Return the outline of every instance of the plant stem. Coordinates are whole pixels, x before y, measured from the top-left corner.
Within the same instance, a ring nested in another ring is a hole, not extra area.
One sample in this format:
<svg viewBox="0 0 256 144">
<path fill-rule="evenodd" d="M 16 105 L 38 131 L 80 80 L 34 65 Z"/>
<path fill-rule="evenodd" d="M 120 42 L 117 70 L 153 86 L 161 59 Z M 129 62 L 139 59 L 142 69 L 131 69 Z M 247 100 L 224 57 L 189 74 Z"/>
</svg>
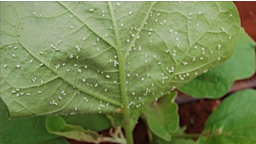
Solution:
<svg viewBox="0 0 256 144">
<path fill-rule="evenodd" d="M 119 65 L 119 76 L 121 91 L 121 95 L 123 106 L 123 117 L 125 125 L 124 124 L 125 133 L 127 141 L 127 144 L 133 144 L 133 137 L 131 128 L 130 123 L 130 113 L 128 107 L 128 99 L 126 94 L 125 79 L 125 71 L 124 67 L 125 65 L 125 61 L 122 53 L 121 48 L 120 38 L 116 22 L 116 20 L 115 16 L 111 2 L 108 2 L 108 4 L 110 12 L 112 19 L 113 26 L 115 35 L 116 42 L 117 48 L 116 48 Z"/>
<path fill-rule="evenodd" d="M 120 51 L 118 51 L 119 68 L 120 78 L 121 90 L 121 94 L 123 106 L 123 115 L 125 126 L 124 124 L 125 133 L 127 141 L 127 144 L 133 144 L 133 137 L 131 128 L 130 123 L 130 113 L 128 107 L 128 101 L 125 88 L 125 81 L 124 64 L 123 59 Z"/>
</svg>

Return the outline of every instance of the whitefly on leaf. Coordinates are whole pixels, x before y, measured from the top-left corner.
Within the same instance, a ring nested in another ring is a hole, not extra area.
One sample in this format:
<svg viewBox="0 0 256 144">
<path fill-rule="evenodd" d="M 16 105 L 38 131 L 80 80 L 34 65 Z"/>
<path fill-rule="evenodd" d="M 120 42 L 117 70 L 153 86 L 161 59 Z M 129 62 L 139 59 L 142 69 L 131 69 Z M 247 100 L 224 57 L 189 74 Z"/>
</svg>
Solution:
<svg viewBox="0 0 256 144">
<path fill-rule="evenodd" d="M 127 103 L 128 108 L 135 109 L 185 83 L 205 72 L 210 68 L 224 61 L 231 56 L 236 42 L 240 24 L 237 11 L 232 2 L 1 2 L 1 97 L 8 107 L 11 117 L 18 117 L 49 114 L 104 113 L 110 113 L 115 112 L 123 106 L 123 102 Z"/>
</svg>

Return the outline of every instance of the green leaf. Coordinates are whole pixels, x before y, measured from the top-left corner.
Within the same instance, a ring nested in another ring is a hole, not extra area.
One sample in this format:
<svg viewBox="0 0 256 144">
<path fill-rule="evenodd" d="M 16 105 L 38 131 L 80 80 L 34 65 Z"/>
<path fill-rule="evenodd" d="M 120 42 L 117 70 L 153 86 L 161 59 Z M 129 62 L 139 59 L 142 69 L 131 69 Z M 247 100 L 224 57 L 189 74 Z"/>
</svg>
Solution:
<svg viewBox="0 0 256 144">
<path fill-rule="evenodd" d="M 96 132 L 91 130 L 84 130 L 83 127 L 75 125 L 67 124 L 64 119 L 59 116 L 48 116 L 46 120 L 46 127 L 47 129 L 50 133 L 76 140 L 81 141 L 93 143 L 99 143 L 108 141 L 109 142 L 118 142 L 125 141 L 124 137 L 121 137 L 120 139 L 117 137 L 112 138 L 108 137 L 104 137 L 100 135 Z M 121 133 L 121 128 L 120 131 Z M 121 139 L 122 138 L 124 139 Z"/>
<path fill-rule="evenodd" d="M 171 141 L 171 137 L 170 133 L 176 131 L 179 125 L 178 107 L 177 104 L 175 104 L 174 100 L 177 94 L 178 93 L 172 93 L 163 97 L 158 101 L 153 103 L 150 105 L 146 106 L 144 111 L 143 111 L 146 117 L 147 122 L 148 126 L 153 133 L 157 136 L 167 141 Z"/>
<path fill-rule="evenodd" d="M 81 126 L 77 126 L 71 125 L 65 123 L 64 119 L 58 116 L 49 116 L 51 117 L 47 117 L 46 122 L 46 127 L 47 129 L 50 133 L 58 135 L 67 137 L 73 139 L 80 140 L 78 141 L 96 142 L 98 138 L 100 135 L 93 131 L 89 130 L 84 130 Z"/>
<path fill-rule="evenodd" d="M 44 143 L 51 144 L 68 144 L 68 142 L 66 139 L 58 137 L 58 136 L 48 133 L 45 127 L 45 117 L 41 117 L 25 118 L 21 119 L 9 120 L 8 115 L 8 111 L 6 106 L 0 98 L 0 143 L 3 144 L 35 144 L 39 143 L 46 144 Z"/>
<path fill-rule="evenodd" d="M 167 141 L 162 139 L 158 137 L 154 137 L 153 142 L 152 144 L 195 144 L 196 142 L 190 139 L 186 139 L 185 137 L 182 137 L 183 136 L 187 135 L 184 132 L 185 131 L 185 128 L 181 128 L 179 127 L 174 133 L 172 133 L 172 135 L 175 135 L 174 137 L 172 137 L 171 141 Z M 175 136 L 181 136 L 181 137 L 175 137 Z"/>
<path fill-rule="evenodd" d="M 66 123 L 73 125 L 79 125 L 83 127 L 85 129 L 87 129 L 98 132 L 109 128 L 111 127 L 111 123 L 110 122 L 107 118 L 106 116 L 98 114 L 78 114 L 74 115 L 62 116 Z"/>
<path fill-rule="evenodd" d="M 45 143 L 50 144 L 70 144 L 69 141 L 65 138 L 58 138 L 44 142 L 38 143 L 41 144 L 47 144 Z"/>
<path fill-rule="evenodd" d="M 254 50 L 255 46 L 255 43 L 243 29 L 241 29 L 236 48 L 234 53 L 232 57 L 224 63 L 210 70 L 206 73 L 201 75 L 190 82 L 179 88 L 181 91 L 192 96 L 196 98 L 217 98 L 221 97 L 226 94 L 236 80 L 247 78 L 251 77 L 255 72 L 255 54 Z M 200 89 L 197 88 L 200 87 Z"/>
<path fill-rule="evenodd" d="M 203 137 L 200 138 L 198 142 L 200 144 L 239 144 L 237 143 L 245 144 L 249 144 L 256 143 L 256 104 L 255 106 L 256 98 L 256 90 L 248 89 L 233 94 L 225 99 L 221 104 L 210 116 L 207 120 L 205 126 Z"/>
<path fill-rule="evenodd" d="M 184 84 L 191 80 L 208 69 L 223 62 L 231 56 L 238 36 L 240 23 L 237 11 L 232 2 L 113 2 L 1 2 L 1 41 L 0 50 L 1 56 L 0 60 L 1 64 L 1 97 L 9 108 L 11 117 L 20 117 L 36 115 L 83 113 L 109 113 L 118 112 L 122 106 L 125 119 L 129 118 L 128 113 L 151 102 L 156 98 L 169 92 L 171 88 Z"/>
</svg>

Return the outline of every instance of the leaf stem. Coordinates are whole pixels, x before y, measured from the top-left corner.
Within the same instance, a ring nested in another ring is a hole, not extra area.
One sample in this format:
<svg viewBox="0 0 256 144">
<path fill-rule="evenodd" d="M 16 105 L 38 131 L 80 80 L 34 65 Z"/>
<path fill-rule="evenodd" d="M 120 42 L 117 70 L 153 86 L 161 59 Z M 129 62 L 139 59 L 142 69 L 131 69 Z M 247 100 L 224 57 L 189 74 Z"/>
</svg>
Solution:
<svg viewBox="0 0 256 144">
<path fill-rule="evenodd" d="M 123 111 L 124 127 L 125 133 L 127 141 L 127 144 L 133 144 L 133 137 L 131 128 L 130 123 L 130 112 L 128 108 L 128 99 L 126 94 L 125 79 L 125 68 L 124 70 L 125 63 L 123 55 L 121 49 L 120 38 L 116 22 L 115 16 L 111 2 L 108 2 L 109 9 L 111 14 L 112 20 L 115 36 L 117 48 L 116 51 L 117 51 L 117 55 L 119 64 L 119 75 L 121 91 L 122 102 L 123 104 L 122 109 L 123 107 Z"/>
</svg>

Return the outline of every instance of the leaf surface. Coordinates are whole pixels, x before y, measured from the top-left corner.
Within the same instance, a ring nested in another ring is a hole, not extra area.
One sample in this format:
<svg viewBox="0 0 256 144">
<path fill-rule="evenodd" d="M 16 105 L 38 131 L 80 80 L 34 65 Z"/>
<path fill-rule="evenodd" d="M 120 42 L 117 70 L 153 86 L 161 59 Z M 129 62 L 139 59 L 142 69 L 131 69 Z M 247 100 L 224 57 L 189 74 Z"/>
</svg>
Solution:
<svg viewBox="0 0 256 144">
<path fill-rule="evenodd" d="M 107 118 L 106 116 L 98 114 L 78 114 L 74 115 L 62 116 L 66 123 L 73 125 L 77 125 L 81 126 L 85 129 L 87 129 L 98 132 L 109 128 L 111 127 L 111 123 L 110 122 Z"/>
<path fill-rule="evenodd" d="M 6 106 L 0 98 L 0 143 L 3 144 L 18 144 L 16 143 L 23 144 L 41 144 L 39 143 L 46 144 L 44 143 L 51 144 L 69 144 L 69 143 L 65 138 L 61 138 L 58 136 L 48 133 L 45 127 L 45 121 L 46 117 L 42 117 L 25 118 L 21 119 L 9 120 L 8 115 L 8 111 Z"/>
<path fill-rule="evenodd" d="M 147 123 L 148 126 L 153 133 L 159 137 L 167 141 L 170 141 L 171 139 L 171 133 L 177 130 L 179 123 L 178 108 L 177 104 L 175 104 L 174 100 L 177 94 L 178 93 L 173 93 L 163 97 L 158 101 L 153 103 L 150 105 L 146 106 L 144 111 L 143 111 L 146 117 Z"/>
<path fill-rule="evenodd" d="M 170 141 L 166 141 L 166 140 L 159 138 L 161 137 L 156 137 L 156 135 L 153 139 L 152 144 L 195 144 L 196 142 L 191 139 L 187 139 L 182 136 L 187 135 L 184 133 L 185 129 L 186 128 L 183 128 L 179 127 L 176 131 L 171 133 L 172 137 L 173 136 L 171 140 Z"/>
<path fill-rule="evenodd" d="M 78 141 L 82 141 L 92 143 L 111 142 L 113 142 L 122 143 L 126 141 L 124 137 L 119 138 L 118 135 L 116 135 L 117 137 L 112 138 L 110 137 L 105 137 L 101 135 L 100 136 L 97 132 L 87 129 L 89 130 L 86 130 L 81 126 L 69 124 L 67 124 L 63 118 L 59 116 L 48 116 L 46 120 L 46 127 L 49 132 L 56 135 L 63 136 L 68 138 L 77 140 Z M 120 132 L 122 132 L 121 130 L 120 128 Z"/>
<path fill-rule="evenodd" d="M 170 89 L 184 84 L 210 68 L 223 62 L 231 56 L 238 36 L 240 23 L 237 11 L 233 2 L 112 2 L 1 2 L 1 43 L 0 47 L 1 59 L 1 97 L 9 108 L 11 117 L 20 117 L 36 115 L 84 113 L 108 113 L 119 112 L 122 106 L 132 109 L 140 108 L 146 103 L 152 102 L 155 98 L 168 93 Z"/>
<path fill-rule="evenodd" d="M 217 109 L 213 113 L 207 120 L 205 126 L 204 135 L 199 139 L 198 144 L 228 144 L 236 144 L 240 143 L 245 144 L 251 144 L 256 142 L 256 104 L 255 106 L 256 98 L 256 90 L 248 89 L 233 94 L 225 99 Z"/>
<path fill-rule="evenodd" d="M 242 29 L 241 30 L 235 50 L 233 56 L 228 60 L 222 64 L 210 70 L 206 73 L 201 75 L 190 82 L 179 88 L 179 90 L 196 98 L 217 98 L 221 97 L 227 93 L 230 89 L 234 82 L 234 81 L 251 77 L 255 72 L 255 53 L 254 51 L 255 47 L 255 43 L 246 32 Z M 200 87 L 200 89 L 197 88 Z"/>
</svg>

